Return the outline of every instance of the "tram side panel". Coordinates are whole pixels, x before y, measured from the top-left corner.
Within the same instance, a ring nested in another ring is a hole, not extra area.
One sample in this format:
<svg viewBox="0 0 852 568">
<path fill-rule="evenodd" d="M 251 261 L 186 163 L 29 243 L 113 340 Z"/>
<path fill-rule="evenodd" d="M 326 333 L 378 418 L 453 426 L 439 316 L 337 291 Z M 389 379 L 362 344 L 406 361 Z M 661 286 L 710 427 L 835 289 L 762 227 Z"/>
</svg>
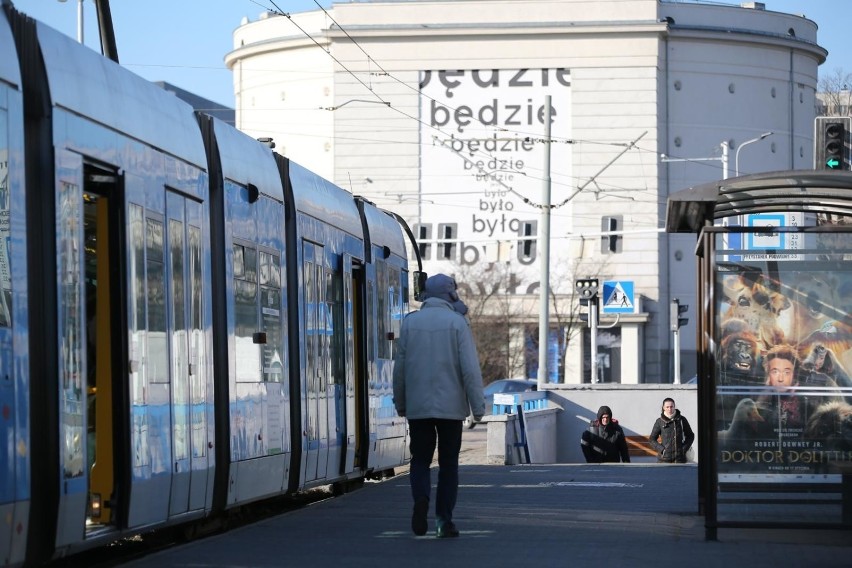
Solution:
<svg viewBox="0 0 852 568">
<path fill-rule="evenodd" d="M 302 400 L 304 426 L 302 486 L 331 482 L 341 478 L 346 423 L 345 418 L 345 364 L 342 293 L 343 287 L 342 252 L 357 253 L 360 246 L 358 240 L 334 227 L 314 218 L 302 215 L 297 220 L 301 253 L 300 272 L 301 290 L 299 311 L 301 315 L 298 332 L 302 338 L 303 363 Z"/>
<path fill-rule="evenodd" d="M 124 197 L 116 184 L 100 196 L 85 180 L 80 187 L 70 183 L 66 169 L 58 184 L 63 194 L 62 202 L 93 199 L 122 202 L 123 216 L 114 208 L 97 222 L 114 224 L 125 244 L 125 261 L 113 263 L 127 271 L 120 277 L 127 289 L 100 274 L 94 285 L 89 274 L 81 291 L 59 288 L 60 300 L 60 333 L 76 340 L 75 328 L 67 329 L 75 310 L 88 305 L 92 294 L 98 295 L 97 306 L 113 304 L 116 298 L 125 298 L 126 308 L 117 310 L 105 330 L 100 321 L 87 320 L 86 337 L 95 336 L 97 359 L 85 358 L 85 375 L 90 382 L 84 420 L 91 432 L 86 436 L 85 469 L 90 478 L 79 491 L 89 493 L 87 525 L 113 530 L 182 520 L 203 515 L 210 507 L 208 479 L 214 465 L 207 447 L 213 425 L 208 410 L 213 394 L 208 381 L 212 368 L 208 361 L 209 321 L 209 250 L 202 192 L 207 182 L 203 170 L 117 135 L 109 142 L 91 143 L 101 136 L 80 118 L 69 116 L 66 162 L 86 151 L 86 160 L 113 161 L 115 171 L 124 170 Z M 78 523 L 79 509 L 75 503 L 74 514 L 59 515 L 72 539 L 64 543 L 73 546 L 83 525 Z M 105 363 L 101 356 L 114 347 L 111 336 L 122 335 L 121 329 L 126 329 L 125 359 L 118 355 Z M 57 272 L 73 272 L 74 254 L 62 254 Z M 66 459 L 66 475 L 77 473 L 77 447 Z M 62 425 L 61 439 L 74 439 L 76 431 Z M 72 236 L 59 235 L 65 249 L 74 250 L 78 244 L 67 245 Z M 106 241 L 99 239 L 97 264 L 109 261 L 100 254 Z M 112 408 L 107 422 L 100 420 L 105 408 Z M 61 392 L 65 400 L 71 398 L 66 386 Z M 59 424 L 74 425 L 66 415 Z M 128 220 L 128 226 L 118 225 L 122 216 Z M 80 349 L 80 358 L 88 357 L 88 350 Z M 58 225 L 74 224 L 69 217 Z M 81 540 L 95 536 L 88 530 Z M 59 208 L 66 216 L 68 208 L 60 204 Z M 87 300 L 76 301 L 79 293 Z M 117 390 L 115 397 L 107 387 Z"/>
<path fill-rule="evenodd" d="M 300 381 L 298 387 L 299 404 L 293 427 L 303 432 L 298 456 L 299 470 L 298 488 L 333 482 L 346 478 L 346 444 L 349 437 L 346 398 L 346 335 L 344 294 L 347 288 L 343 281 L 352 273 L 344 268 L 346 262 L 364 258 L 362 227 L 351 195 L 295 163 L 287 161 L 286 173 L 295 222 L 291 236 L 294 257 L 290 259 L 291 285 L 297 286 L 297 292 L 291 295 L 297 303 L 298 320 L 291 322 L 291 330 L 299 339 L 297 350 Z"/>
<path fill-rule="evenodd" d="M 343 449 L 363 430 L 353 433 L 346 375 L 354 360 L 353 349 L 375 349 L 375 340 L 344 337 L 344 328 L 361 329 L 344 312 L 368 278 L 362 229 L 351 195 L 297 166 L 292 212 L 286 214 L 280 181 L 252 177 L 267 166 L 256 167 L 247 156 L 263 152 L 256 164 L 272 163 L 268 150 L 248 139 L 221 156 L 222 171 L 211 172 L 192 108 L 48 27 L 30 21 L 20 29 L 19 43 L 27 46 L 27 72 L 32 86 L 25 100 L 32 120 L 27 167 L 27 223 L 40 227 L 55 225 L 28 246 L 24 265 L 24 225 L 10 222 L 9 265 L 16 265 L 11 286 L 30 277 L 29 320 L 18 320 L 37 327 L 28 342 L 40 350 L 34 375 L 53 378 L 40 385 L 27 384 L 26 345 L 18 352 L 16 340 L 25 341 L 26 326 L 12 333 L 16 410 L 28 405 L 39 412 L 38 428 L 29 426 L 27 411 L 16 415 L 14 450 L 7 450 L 0 505 L 15 535 L 0 531 L 0 546 L 15 563 L 25 537 L 31 563 L 103 544 L 128 534 L 203 517 L 211 511 L 216 447 L 215 382 L 227 376 L 227 439 L 237 502 L 359 475 L 368 465 Z M 228 366 L 214 375 L 212 340 L 222 329 L 213 329 L 211 226 L 218 223 L 226 244 L 216 277 L 224 276 Z M 216 216 L 211 215 L 210 176 L 224 179 Z M 289 295 L 299 300 L 288 327 L 288 266 L 300 288 Z M 295 242 L 285 251 L 285 219 L 299 219 Z M 7 92 L 0 114 L 8 118 L 16 96 Z M 297 345 L 298 361 L 291 365 L 287 345 Z M 27 308 L 12 289 L 13 311 Z M 41 487 L 29 508 L 26 501 L 31 486 Z M 8 340 L 0 332 L 0 356 L 6 357 Z M 373 311 L 359 308 L 351 314 L 372 317 Z M 17 174 L 10 169 L 6 198 Z M 355 416 L 362 424 L 368 417 L 356 407 Z M 285 372 L 293 367 L 302 370 L 297 378 Z M 5 127 L 15 129 L 13 115 Z M 299 459 L 297 472 L 289 458 Z"/>
<path fill-rule="evenodd" d="M 31 129 L 34 167 L 53 173 L 50 182 L 30 185 L 34 193 L 52 187 L 47 197 L 40 194 L 41 218 L 52 216 L 55 231 L 47 231 L 34 256 L 55 261 L 40 266 L 40 287 L 46 290 L 39 302 L 53 312 L 43 331 L 45 359 L 41 375 L 58 379 L 39 396 L 44 428 L 40 435 L 40 482 L 56 489 L 39 491 L 39 524 L 42 534 L 30 539 L 30 550 L 53 550 L 63 554 L 112 540 L 124 532 L 200 516 L 210 509 L 207 484 L 213 464 L 207 446 L 211 423 L 205 409 L 212 394 L 208 388 L 209 287 L 210 263 L 204 151 L 191 107 L 46 26 L 36 24 L 38 45 L 30 48 L 42 56 L 43 68 L 32 71 L 35 84 L 41 72 L 50 86 L 32 100 L 50 105 L 49 119 Z M 54 164 L 42 159 L 53 155 Z"/>
<path fill-rule="evenodd" d="M 408 282 L 407 255 L 400 227 L 397 221 L 367 201 L 360 201 L 359 206 L 367 227 L 368 241 L 371 251 L 375 288 L 371 334 L 374 338 L 375 349 L 369 367 L 371 444 L 368 462 L 370 469 L 375 473 L 390 470 L 406 463 L 407 435 L 407 421 L 397 415 L 393 402 L 392 376 L 395 340 L 399 337 L 401 321 L 408 308 Z"/>
<path fill-rule="evenodd" d="M 17 53 L 7 19 L 3 16 L 0 20 L 0 110 L 0 406 L 5 410 L 0 417 L 0 439 L 7 441 L 0 451 L 0 556 L 0 564 L 14 566 L 20 565 L 24 561 L 28 532 L 30 495 L 29 392 L 29 373 L 27 307 L 30 298 L 27 292 L 28 269 L 26 255 L 27 242 L 23 152 L 23 106 Z"/>
<path fill-rule="evenodd" d="M 221 332 L 227 336 L 227 358 L 216 379 L 227 384 L 226 412 L 217 412 L 218 416 L 227 420 L 228 428 L 222 431 L 219 443 L 228 445 L 227 470 L 220 482 L 225 483 L 226 507 L 278 494 L 287 490 L 291 466 L 290 401 L 286 328 L 288 320 L 286 308 L 283 189 L 277 166 L 269 148 L 217 120 L 210 120 L 215 137 L 216 152 L 222 175 L 222 219 L 213 220 L 222 236 L 224 259 L 221 263 L 226 317 Z"/>
</svg>

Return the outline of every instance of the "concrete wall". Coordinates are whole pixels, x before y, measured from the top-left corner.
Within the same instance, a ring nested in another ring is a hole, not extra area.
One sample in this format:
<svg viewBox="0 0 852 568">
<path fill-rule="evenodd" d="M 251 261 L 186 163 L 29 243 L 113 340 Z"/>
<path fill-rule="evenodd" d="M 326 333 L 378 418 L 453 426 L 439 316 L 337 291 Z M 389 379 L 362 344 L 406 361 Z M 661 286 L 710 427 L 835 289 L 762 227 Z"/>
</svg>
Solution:
<svg viewBox="0 0 852 568">
<path fill-rule="evenodd" d="M 488 429 L 486 455 L 489 463 L 497 465 L 508 465 L 527 463 L 524 448 L 518 445 L 521 439 L 519 422 L 517 415 L 495 415 L 483 417 Z M 556 458 L 556 444 L 558 436 L 556 426 L 558 416 L 561 412 L 557 407 L 548 409 L 528 411 L 524 413 L 527 445 L 529 452 L 529 463 L 546 464 L 559 462 Z"/>
<path fill-rule="evenodd" d="M 613 415 L 628 436 L 648 436 L 656 419 L 660 415 L 664 398 L 671 397 L 696 434 L 696 440 L 688 456 L 689 461 L 695 463 L 698 455 L 698 442 L 697 385 L 659 385 L 655 384 L 633 385 L 606 384 L 602 385 L 548 385 L 545 390 L 547 394 L 547 409 L 524 412 L 530 463 L 585 463 L 579 442 L 582 433 L 596 416 L 599 407 L 605 405 L 611 408 Z M 520 439 L 520 430 L 517 415 L 494 415 L 483 418 L 487 425 L 487 458 L 489 463 L 510 465 L 526 462 L 522 447 L 516 446 Z M 637 461 L 654 461 L 653 458 L 637 458 Z"/>
<path fill-rule="evenodd" d="M 695 463 L 697 455 L 698 416 L 697 409 L 697 385 L 613 385 L 548 385 L 548 406 L 562 409 L 556 414 L 556 463 L 585 463 L 579 444 L 581 434 L 595 418 L 599 407 L 605 405 L 612 409 L 613 417 L 624 430 L 626 435 L 649 435 L 654 422 L 661 412 L 663 398 L 670 397 L 674 399 L 677 407 L 689 422 L 696 435 L 696 441 L 690 454 L 690 461 Z"/>
</svg>

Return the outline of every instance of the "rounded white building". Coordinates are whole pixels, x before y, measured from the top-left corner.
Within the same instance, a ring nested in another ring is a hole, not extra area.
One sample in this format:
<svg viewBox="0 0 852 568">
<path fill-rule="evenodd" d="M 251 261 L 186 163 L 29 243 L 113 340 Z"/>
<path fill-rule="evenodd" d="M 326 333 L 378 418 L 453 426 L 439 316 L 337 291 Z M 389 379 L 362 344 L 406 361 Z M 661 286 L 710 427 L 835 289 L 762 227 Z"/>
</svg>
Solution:
<svg viewBox="0 0 852 568">
<path fill-rule="evenodd" d="M 673 381 L 670 300 L 688 305 L 689 324 L 680 329 L 681 375 L 685 380 L 695 374 L 695 289 L 694 236 L 664 234 L 667 195 L 685 187 L 737 174 L 812 167 L 817 69 L 827 54 L 817 43 L 817 24 L 800 16 L 769 11 L 758 1 L 736 6 L 643 0 L 377 0 L 334 4 L 332 9 L 282 16 L 266 14 L 237 28 L 226 62 L 234 72 L 237 127 L 256 137 L 273 137 L 277 151 L 407 219 L 418 234 L 427 272 L 454 274 L 479 321 L 508 322 L 510 328 L 490 365 L 508 376 L 536 373 L 542 248 L 536 238 L 549 221 L 552 349 L 548 352 L 548 379 L 572 384 L 591 380 L 588 335 L 574 291 L 575 279 L 591 277 L 600 280 L 601 324 L 597 340 L 597 381 L 641 384 Z M 549 107 L 551 119 L 549 142 L 544 128 Z"/>
</svg>

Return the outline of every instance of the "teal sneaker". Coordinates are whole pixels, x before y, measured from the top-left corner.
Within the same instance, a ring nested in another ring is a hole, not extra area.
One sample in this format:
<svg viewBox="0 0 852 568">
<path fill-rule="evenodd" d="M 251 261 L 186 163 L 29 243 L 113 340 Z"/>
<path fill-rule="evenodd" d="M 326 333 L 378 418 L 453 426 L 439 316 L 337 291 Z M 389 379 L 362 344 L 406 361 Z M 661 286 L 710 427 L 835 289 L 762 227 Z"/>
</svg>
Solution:
<svg viewBox="0 0 852 568">
<path fill-rule="evenodd" d="M 443 522 L 439 521 L 436 528 L 436 534 L 437 538 L 452 538 L 459 537 L 459 532 L 455 525 L 452 521 Z"/>
</svg>

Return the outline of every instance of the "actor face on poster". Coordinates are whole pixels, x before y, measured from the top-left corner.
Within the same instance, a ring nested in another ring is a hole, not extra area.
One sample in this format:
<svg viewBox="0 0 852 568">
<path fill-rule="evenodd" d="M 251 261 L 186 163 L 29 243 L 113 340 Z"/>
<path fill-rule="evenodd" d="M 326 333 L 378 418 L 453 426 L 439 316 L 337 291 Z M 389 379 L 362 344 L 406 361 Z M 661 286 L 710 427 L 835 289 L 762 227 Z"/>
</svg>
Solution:
<svg viewBox="0 0 852 568">
<path fill-rule="evenodd" d="M 842 271 L 825 273 L 824 263 L 800 262 L 779 263 L 785 270 L 753 270 L 718 274 L 720 287 L 724 292 L 718 303 L 719 346 L 716 355 L 718 469 L 720 473 L 760 472 L 771 473 L 822 473 L 839 471 L 840 465 L 852 463 L 852 383 L 846 370 L 852 361 L 852 324 L 847 307 L 852 307 L 852 275 Z"/>
</svg>

